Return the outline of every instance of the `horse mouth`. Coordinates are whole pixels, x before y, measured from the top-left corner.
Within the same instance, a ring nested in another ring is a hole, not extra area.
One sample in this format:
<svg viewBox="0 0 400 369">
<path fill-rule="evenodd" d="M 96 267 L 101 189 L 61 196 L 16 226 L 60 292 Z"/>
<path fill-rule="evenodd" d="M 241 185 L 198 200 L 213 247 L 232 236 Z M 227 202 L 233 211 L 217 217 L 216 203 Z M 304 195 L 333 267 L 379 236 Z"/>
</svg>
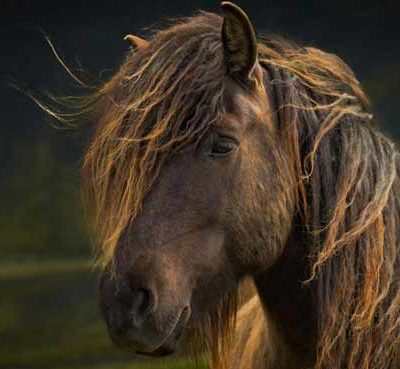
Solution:
<svg viewBox="0 0 400 369">
<path fill-rule="evenodd" d="M 149 352 L 141 351 L 136 351 L 136 354 L 143 356 L 160 357 L 164 357 L 173 354 L 176 350 L 181 337 L 182 337 L 183 333 L 190 315 L 190 311 L 189 307 L 185 307 L 182 311 L 178 319 L 172 328 L 170 333 L 162 344 L 158 348 L 154 350 Z"/>
</svg>

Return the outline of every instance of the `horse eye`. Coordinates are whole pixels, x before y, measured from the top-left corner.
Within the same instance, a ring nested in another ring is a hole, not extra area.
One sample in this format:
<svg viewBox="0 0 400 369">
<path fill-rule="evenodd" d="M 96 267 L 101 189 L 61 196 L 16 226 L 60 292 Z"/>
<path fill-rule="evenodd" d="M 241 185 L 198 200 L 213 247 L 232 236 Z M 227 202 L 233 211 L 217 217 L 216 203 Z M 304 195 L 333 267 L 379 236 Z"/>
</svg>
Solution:
<svg viewBox="0 0 400 369">
<path fill-rule="evenodd" d="M 231 140 L 227 138 L 216 138 L 213 143 L 211 149 L 210 156 L 214 157 L 218 157 L 225 156 L 231 153 L 237 148 L 237 144 Z"/>
</svg>

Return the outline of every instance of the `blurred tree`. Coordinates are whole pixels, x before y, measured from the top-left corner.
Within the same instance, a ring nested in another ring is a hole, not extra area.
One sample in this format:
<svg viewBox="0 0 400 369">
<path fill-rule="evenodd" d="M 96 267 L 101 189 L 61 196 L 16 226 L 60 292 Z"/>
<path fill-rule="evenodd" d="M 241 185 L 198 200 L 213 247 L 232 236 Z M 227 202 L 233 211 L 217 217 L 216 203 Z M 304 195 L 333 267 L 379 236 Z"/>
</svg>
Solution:
<svg viewBox="0 0 400 369">
<path fill-rule="evenodd" d="M 70 158 L 63 158 L 55 146 L 56 142 L 48 135 L 44 134 L 33 140 L 16 140 L 10 144 L 11 149 L 7 158 L 7 164 L 3 171 L 4 182 L 1 188 L 0 201 L 1 205 L 0 212 L 0 252 L 3 258 L 33 256 L 38 259 L 60 256 L 67 256 L 71 257 L 86 256 L 90 253 L 87 237 L 85 233 L 82 208 L 80 202 L 78 179 L 79 172 Z"/>
</svg>

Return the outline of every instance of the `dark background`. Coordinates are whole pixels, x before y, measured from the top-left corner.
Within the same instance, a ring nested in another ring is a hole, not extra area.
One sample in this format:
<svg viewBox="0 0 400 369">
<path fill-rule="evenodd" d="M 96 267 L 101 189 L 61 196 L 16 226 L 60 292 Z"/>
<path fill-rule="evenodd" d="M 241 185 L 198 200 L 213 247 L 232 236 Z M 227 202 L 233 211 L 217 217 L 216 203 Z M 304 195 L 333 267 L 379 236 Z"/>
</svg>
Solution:
<svg viewBox="0 0 400 369">
<path fill-rule="evenodd" d="M 129 47 L 123 40 L 126 33 L 148 34 L 144 27 L 175 16 L 187 16 L 199 9 L 219 12 L 219 3 L 215 1 L 78 1 L 70 0 L 54 1 L 0 0 L 0 343 L 0 368 L 144 368 L 148 364 L 140 363 L 132 367 L 130 356 L 116 351 L 109 344 L 96 307 L 96 288 L 97 272 L 90 268 L 92 251 L 85 230 L 78 190 L 80 160 L 87 137 L 87 131 L 56 130 L 42 111 L 27 98 L 9 87 L 10 80 L 22 87 L 39 92 L 48 91 L 61 95 L 80 93 L 55 59 L 44 39 L 42 31 L 47 34 L 66 63 L 76 71 L 82 69 L 94 79 L 104 80 L 118 67 Z M 258 32 L 277 33 L 303 44 L 315 46 L 340 55 L 355 72 L 373 102 L 373 109 L 382 128 L 396 140 L 400 137 L 400 126 L 397 113 L 400 102 L 400 13 L 397 1 L 313 0 L 291 0 L 269 1 L 237 1 L 250 15 Z"/>
</svg>

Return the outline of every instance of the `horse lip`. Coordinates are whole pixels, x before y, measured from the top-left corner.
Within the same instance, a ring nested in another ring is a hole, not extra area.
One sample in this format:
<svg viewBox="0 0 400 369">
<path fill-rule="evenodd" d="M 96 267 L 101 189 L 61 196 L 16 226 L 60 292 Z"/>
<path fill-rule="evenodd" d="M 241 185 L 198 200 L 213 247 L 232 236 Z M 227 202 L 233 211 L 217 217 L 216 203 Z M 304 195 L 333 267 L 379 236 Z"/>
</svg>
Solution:
<svg viewBox="0 0 400 369">
<path fill-rule="evenodd" d="M 136 351 L 136 354 L 144 356 L 158 357 L 162 357 L 170 355 L 174 353 L 176 349 L 176 345 L 181 337 L 187 322 L 190 316 L 190 308 L 187 306 L 183 308 L 183 309 L 179 317 L 170 332 L 170 333 L 159 347 L 152 351 L 147 352 L 145 351 Z"/>
</svg>

